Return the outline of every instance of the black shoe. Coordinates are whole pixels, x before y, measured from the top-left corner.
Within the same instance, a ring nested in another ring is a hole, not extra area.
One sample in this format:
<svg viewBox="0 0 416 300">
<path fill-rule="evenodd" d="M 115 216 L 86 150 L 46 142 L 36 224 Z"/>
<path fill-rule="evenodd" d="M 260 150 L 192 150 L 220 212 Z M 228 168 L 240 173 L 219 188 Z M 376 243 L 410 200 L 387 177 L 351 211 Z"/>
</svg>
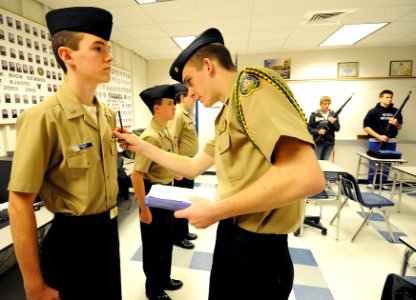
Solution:
<svg viewBox="0 0 416 300">
<path fill-rule="evenodd" d="M 169 285 L 165 286 L 165 289 L 168 290 L 172 291 L 180 289 L 183 285 L 183 282 L 179 280 L 173 279 L 171 279 L 168 284 Z M 164 299 L 166 298 L 161 298 Z"/>
<path fill-rule="evenodd" d="M 151 297 L 147 296 L 148 299 L 151 300 L 171 300 L 173 299 L 169 297 L 169 295 L 164 292 L 163 294 L 156 297 Z"/>
<path fill-rule="evenodd" d="M 179 241 L 174 241 L 173 244 L 179 247 L 186 249 L 192 249 L 196 246 L 194 244 L 185 238 Z"/>
<path fill-rule="evenodd" d="M 197 239 L 198 236 L 196 234 L 192 233 L 186 233 L 185 236 L 185 238 L 189 240 L 193 240 Z"/>
</svg>

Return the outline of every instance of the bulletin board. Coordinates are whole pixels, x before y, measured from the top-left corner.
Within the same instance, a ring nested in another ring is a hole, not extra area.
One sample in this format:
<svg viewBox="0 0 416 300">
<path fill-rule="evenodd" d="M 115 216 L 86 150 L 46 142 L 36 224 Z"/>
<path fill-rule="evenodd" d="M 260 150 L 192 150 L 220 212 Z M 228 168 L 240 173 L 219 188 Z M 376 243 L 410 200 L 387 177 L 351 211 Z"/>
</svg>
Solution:
<svg viewBox="0 0 416 300">
<path fill-rule="evenodd" d="M 64 77 L 63 71 L 58 65 L 52 52 L 50 35 L 46 27 L 38 24 L 0 8 L 0 59 L 1 63 L 0 76 L 0 109 L 2 113 L 0 119 L 0 124 L 15 123 L 17 117 L 24 111 L 34 105 L 44 100 L 49 95 L 57 90 Z"/>
<path fill-rule="evenodd" d="M 21 113 L 45 99 L 50 95 L 57 91 L 65 76 L 63 71 L 57 63 L 51 47 L 51 39 L 48 29 L 44 26 L 0 8 L 0 59 L 1 63 L 0 76 L 0 109 L 2 113 L 0 117 L 0 124 L 13 124 Z M 110 82 L 97 86 L 96 96 L 101 102 L 106 104 L 116 111 L 120 111 L 122 118 L 123 125 L 130 126 L 132 122 L 131 72 L 112 66 Z"/>
</svg>

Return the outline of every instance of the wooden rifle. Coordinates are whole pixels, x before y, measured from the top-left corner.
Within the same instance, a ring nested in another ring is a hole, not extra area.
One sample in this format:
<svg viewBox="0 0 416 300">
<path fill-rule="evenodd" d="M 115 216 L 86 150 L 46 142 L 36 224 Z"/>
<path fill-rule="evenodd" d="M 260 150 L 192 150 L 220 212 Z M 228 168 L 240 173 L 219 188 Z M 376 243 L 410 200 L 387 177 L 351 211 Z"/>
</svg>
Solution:
<svg viewBox="0 0 416 300">
<path fill-rule="evenodd" d="M 350 101 L 354 94 L 354 91 L 352 94 L 342 105 L 332 116 L 333 118 L 337 118 L 338 116 L 349 101 Z M 318 135 L 318 137 L 314 140 L 315 144 L 323 139 L 324 135 Z M 330 129 L 330 126 L 328 121 L 326 121 L 324 127 L 321 128 L 324 129 L 327 131 Z"/>
<path fill-rule="evenodd" d="M 411 89 L 403 102 L 392 118 L 395 118 L 395 120 L 400 113 L 401 113 L 404 107 L 409 99 L 412 92 Z M 388 124 L 385 129 L 385 135 L 389 137 L 390 139 L 391 135 L 391 128 L 393 125 L 389 123 Z M 386 145 L 386 142 L 381 142 L 378 146 L 376 150 L 380 150 L 382 148 Z"/>
</svg>

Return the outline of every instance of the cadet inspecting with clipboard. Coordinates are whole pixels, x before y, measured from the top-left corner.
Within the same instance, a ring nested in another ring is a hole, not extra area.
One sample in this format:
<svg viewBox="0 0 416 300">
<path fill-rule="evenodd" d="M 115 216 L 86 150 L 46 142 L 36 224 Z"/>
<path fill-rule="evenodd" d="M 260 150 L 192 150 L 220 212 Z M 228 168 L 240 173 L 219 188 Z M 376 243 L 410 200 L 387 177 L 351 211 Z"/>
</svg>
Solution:
<svg viewBox="0 0 416 300">
<path fill-rule="evenodd" d="M 208 142 L 200 153 L 191 158 L 160 150 L 135 136 L 122 133 L 118 130 L 114 132 L 122 147 L 142 154 L 171 170 L 187 178 L 194 178 L 215 164 L 218 186 L 215 202 L 194 197 L 192 205 L 185 209 L 175 212 L 175 217 L 188 219 L 190 224 L 203 229 L 219 221 L 210 280 L 209 299 L 287 299 L 292 289 L 294 270 L 288 249 L 287 235 L 298 228 L 303 217 L 304 198 L 322 191 L 325 183 L 322 171 L 315 156 L 313 140 L 307 129 L 305 117 L 284 80 L 275 71 L 258 68 L 246 68 L 237 72 L 221 34 L 217 29 L 211 28 L 199 35 L 173 62 L 170 72 L 172 78 L 186 85 L 189 93 L 206 107 L 210 107 L 220 100 L 224 104 L 215 122 L 215 138 Z"/>
</svg>

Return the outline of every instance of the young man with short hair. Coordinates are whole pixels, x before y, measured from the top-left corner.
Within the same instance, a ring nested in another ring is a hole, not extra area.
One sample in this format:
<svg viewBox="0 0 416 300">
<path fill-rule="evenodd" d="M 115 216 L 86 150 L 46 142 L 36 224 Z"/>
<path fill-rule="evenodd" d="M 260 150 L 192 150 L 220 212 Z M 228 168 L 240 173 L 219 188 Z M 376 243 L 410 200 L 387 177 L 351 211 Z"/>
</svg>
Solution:
<svg viewBox="0 0 416 300">
<path fill-rule="evenodd" d="M 216 243 L 214 251 L 209 293 L 209 300 L 228 299 L 287 299 L 292 289 L 294 270 L 288 247 L 288 235 L 299 227 L 304 211 L 304 198 L 322 191 L 325 183 L 323 175 L 314 153 L 314 143 L 307 129 L 306 118 L 294 99 L 290 89 L 276 72 L 261 68 L 246 68 L 238 72 L 235 68 L 229 51 L 224 45 L 223 37 L 217 29 L 211 28 L 201 34 L 180 54 L 172 64 L 170 73 L 172 78 L 187 85 L 189 94 L 208 108 L 220 101 L 224 104 L 215 122 L 215 137 L 207 143 L 202 151 L 192 158 L 162 151 L 136 137 L 115 131 L 121 146 L 140 153 L 169 169 L 188 178 L 194 178 L 215 164 L 218 186 L 215 202 L 197 197 L 193 198 L 192 205 L 174 213 L 177 218 L 187 218 L 191 224 L 198 228 L 205 228 L 218 222 Z"/>
<path fill-rule="evenodd" d="M 145 198 L 154 184 L 173 185 L 174 178 L 175 174 L 171 171 L 145 157 L 139 153 L 135 154 L 135 162 L 131 178 L 133 187 L 140 209 L 140 225 L 142 242 L 143 258 L 143 269 L 146 276 L 146 284 L 145 282 L 146 296 L 151 300 L 167 300 L 171 299 L 164 290 L 176 290 L 184 286 L 181 280 L 171 279 L 171 271 L 173 244 L 173 230 L 175 221 L 174 212 L 164 209 L 145 206 Z M 140 96 L 152 113 L 153 117 L 150 124 L 141 135 L 141 139 L 153 145 L 162 151 L 169 153 L 175 152 L 175 146 L 166 124 L 175 117 L 174 89 L 172 85 L 160 85 L 145 90 L 140 93 Z"/>
<path fill-rule="evenodd" d="M 9 212 L 15 252 L 22 275 L 27 299 L 101 299 L 116 300 L 121 298 L 120 260 L 117 215 L 117 148 L 112 133 L 116 123 L 115 113 L 108 107 L 100 103 L 95 96 L 97 84 L 109 82 L 113 58 L 110 52 L 109 42 L 112 26 L 112 16 L 108 11 L 93 7 L 72 7 L 49 11 L 46 15 L 47 24 L 52 37 L 52 46 L 56 59 L 66 74 L 66 79 L 55 94 L 21 114 L 17 121 L 17 137 L 10 182 Z M 39 259 L 38 241 L 33 203 L 38 193 L 48 210 L 55 214 L 51 226 L 44 240 L 41 258 Z"/>
</svg>

